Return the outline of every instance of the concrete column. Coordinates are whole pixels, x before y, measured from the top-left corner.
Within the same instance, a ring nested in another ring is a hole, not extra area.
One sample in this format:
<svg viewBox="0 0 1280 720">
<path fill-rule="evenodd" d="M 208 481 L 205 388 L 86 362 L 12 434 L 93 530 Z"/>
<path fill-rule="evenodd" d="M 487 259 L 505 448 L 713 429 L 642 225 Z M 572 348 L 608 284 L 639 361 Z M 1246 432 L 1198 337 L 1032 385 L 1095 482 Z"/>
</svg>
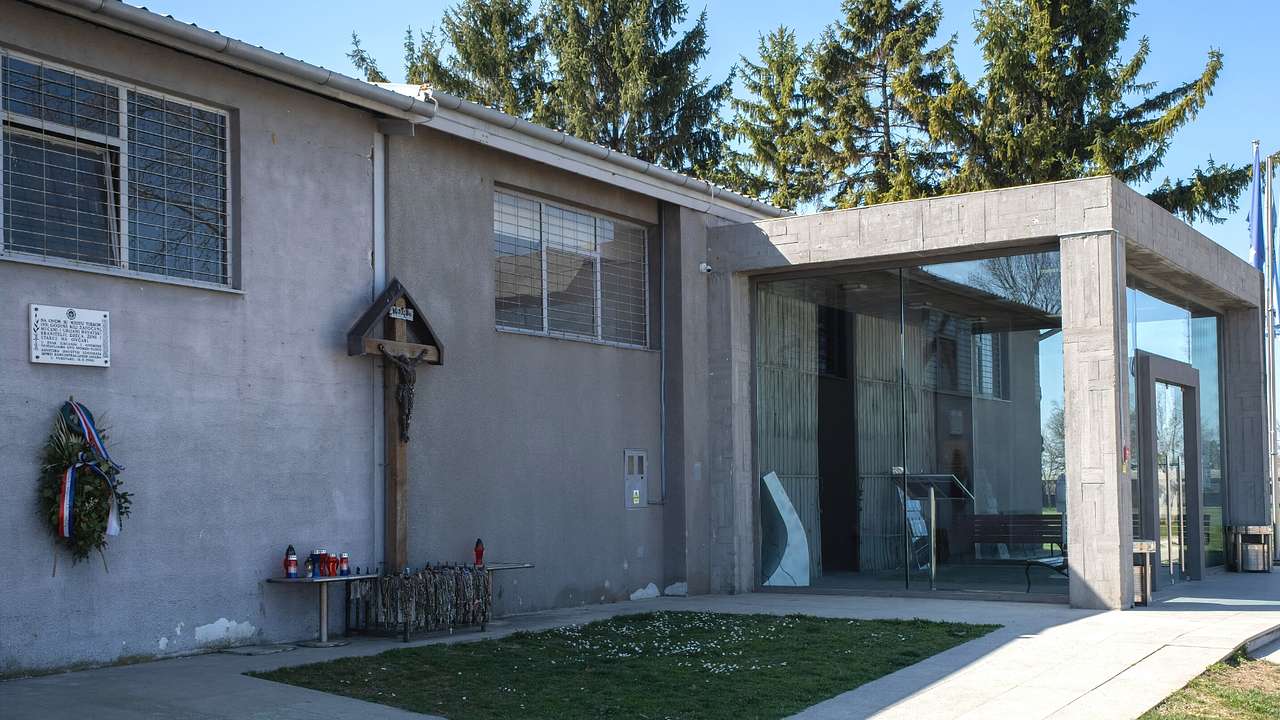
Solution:
<svg viewBox="0 0 1280 720">
<path fill-rule="evenodd" d="M 1258 308 L 1231 309 L 1222 316 L 1222 367 L 1225 462 L 1227 492 L 1226 525 L 1268 524 L 1267 462 L 1268 458 L 1264 386 L 1262 376 L 1263 361 L 1262 322 L 1261 312 Z"/>
<path fill-rule="evenodd" d="M 710 491 L 703 474 L 707 455 L 707 276 L 697 269 L 706 256 L 706 217 L 679 206 L 664 204 L 661 212 L 664 326 L 666 432 L 664 534 L 664 583 L 687 582 L 690 595 L 710 593 L 711 522 Z"/>
<path fill-rule="evenodd" d="M 1110 609 L 1130 607 L 1133 593 L 1131 504 L 1131 486 L 1125 449 L 1129 441 L 1129 414 L 1125 295 L 1126 281 L 1124 241 L 1112 232 L 1065 236 L 1061 238 L 1061 270 L 1065 389 L 1068 550 L 1070 573 L 1070 603 L 1075 607 Z"/>
<path fill-rule="evenodd" d="M 708 407 L 717 410 L 709 416 L 707 481 L 710 489 L 711 525 L 711 571 L 710 584 L 712 592 L 742 592 L 754 589 L 756 582 L 756 516 L 754 512 L 757 484 L 754 480 L 752 406 L 750 280 L 745 274 L 714 270 L 709 277 L 708 300 Z"/>
</svg>

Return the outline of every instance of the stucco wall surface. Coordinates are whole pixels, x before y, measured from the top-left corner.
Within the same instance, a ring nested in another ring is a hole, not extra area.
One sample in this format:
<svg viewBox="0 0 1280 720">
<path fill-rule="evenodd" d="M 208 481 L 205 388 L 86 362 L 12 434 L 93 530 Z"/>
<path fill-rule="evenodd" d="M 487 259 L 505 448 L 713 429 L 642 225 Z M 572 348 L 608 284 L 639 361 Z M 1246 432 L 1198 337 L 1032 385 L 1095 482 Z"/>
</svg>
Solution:
<svg viewBox="0 0 1280 720">
<path fill-rule="evenodd" d="M 427 315 L 444 348 L 444 365 L 420 369 L 409 453 L 409 562 L 467 560 L 477 536 L 484 539 L 490 561 L 528 561 L 537 568 L 500 574 L 495 591 L 498 613 L 625 599 L 648 582 L 663 587 L 662 505 L 627 510 L 623 490 L 623 450 L 647 449 L 651 472 L 660 472 L 661 353 L 496 331 L 494 310 L 493 197 L 495 183 L 648 224 L 658 222 L 657 202 L 431 130 L 427 125 L 413 137 L 389 137 L 387 235 L 389 275 L 397 276 Z"/>
<path fill-rule="evenodd" d="M 372 559 L 373 390 L 371 361 L 345 356 L 343 334 L 371 297 L 371 146 L 375 123 L 368 114 L 24 4 L 0 0 L 0 45 L 226 108 L 238 133 L 239 190 L 233 208 L 238 218 L 243 294 L 221 292 L 0 260 L 0 468 L 4 468 L 0 523 L 0 547 L 4 547 L 5 598 L 0 603 L 0 673 L 197 649 L 229 642 L 296 640 L 315 633 L 315 594 L 298 588 L 266 585 L 289 542 L 304 553 L 317 546 L 346 551 L 361 565 Z M 110 430 L 112 455 L 127 469 L 121 477 L 134 497 L 133 513 L 106 553 L 109 572 L 97 556 L 77 565 L 55 550 L 48 529 L 36 515 L 36 479 L 41 448 L 58 407 L 70 394 L 88 405 Z M 112 366 L 108 369 L 33 364 L 28 361 L 28 304 L 49 304 L 111 311 Z"/>
</svg>

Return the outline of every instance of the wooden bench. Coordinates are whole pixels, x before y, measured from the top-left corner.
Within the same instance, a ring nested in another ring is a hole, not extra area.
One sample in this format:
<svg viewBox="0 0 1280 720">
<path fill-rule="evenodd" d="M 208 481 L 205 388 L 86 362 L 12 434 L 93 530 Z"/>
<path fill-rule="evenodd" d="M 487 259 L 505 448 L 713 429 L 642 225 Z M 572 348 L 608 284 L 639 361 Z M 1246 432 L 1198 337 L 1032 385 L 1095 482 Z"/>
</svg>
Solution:
<svg viewBox="0 0 1280 720">
<path fill-rule="evenodd" d="M 1031 592 L 1030 570 L 1034 566 L 1046 567 L 1064 575 L 1068 574 L 1068 564 L 1064 544 L 1064 516 L 1056 514 L 982 514 L 973 516 L 972 530 L 972 542 L 976 544 L 1023 544 L 1056 546 L 1060 554 L 1056 556 L 1025 559 L 1026 592 Z"/>
<path fill-rule="evenodd" d="M 1039 566 L 1051 569 L 1065 576 L 1069 576 L 1068 564 L 1068 560 L 1066 556 L 1061 556 L 1027 559 L 1024 572 L 1026 579 L 1026 592 L 1029 593 L 1031 588 L 1030 569 L 1034 566 Z"/>
<path fill-rule="evenodd" d="M 1064 550 L 1063 545 L 1063 515 L 1023 514 L 980 514 L 973 516 L 973 529 L 972 542 L 976 544 L 1027 544 L 1056 546 L 1060 551 Z"/>
</svg>

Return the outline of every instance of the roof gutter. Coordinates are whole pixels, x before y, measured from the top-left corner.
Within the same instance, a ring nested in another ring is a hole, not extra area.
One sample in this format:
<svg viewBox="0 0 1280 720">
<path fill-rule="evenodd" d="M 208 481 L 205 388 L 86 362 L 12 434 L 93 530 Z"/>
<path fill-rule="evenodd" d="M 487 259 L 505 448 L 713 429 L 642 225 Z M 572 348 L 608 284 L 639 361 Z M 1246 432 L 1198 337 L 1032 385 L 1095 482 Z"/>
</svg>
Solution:
<svg viewBox="0 0 1280 720">
<path fill-rule="evenodd" d="M 433 128 L 535 159 L 548 164 L 616 184 L 620 184 L 674 203 L 722 216 L 736 222 L 778 217 L 788 214 L 781 209 L 717 186 L 707 181 L 680 174 L 660 166 L 582 139 L 425 86 L 394 83 L 378 83 L 382 87 L 415 96 L 419 101 L 438 103 L 438 111 L 430 123 Z M 592 162 L 597 167 L 605 165 L 596 172 L 582 166 Z M 734 211 L 725 217 L 725 209 Z"/>
<path fill-rule="evenodd" d="M 730 218 L 737 221 L 784 216 L 787 212 L 757 200 L 610 149 L 446 93 L 425 93 L 414 86 L 393 86 L 405 89 L 397 92 L 237 40 L 212 31 L 115 0 L 25 0 L 35 4 L 255 74 L 294 87 L 419 124 L 437 119 L 437 108 L 478 121 L 480 126 L 453 127 L 453 133 L 487 141 L 489 126 L 515 136 L 506 143 L 509 149 L 529 149 L 546 156 L 545 146 L 556 146 L 569 152 L 556 154 L 562 159 L 579 166 L 592 159 L 607 166 L 599 170 L 625 177 L 641 176 L 666 199 L 687 206 L 694 198 L 707 202 L 706 209 L 725 208 L 742 217 Z M 434 128 L 450 123 L 432 123 Z"/>
<path fill-rule="evenodd" d="M 563 132 L 529 122 L 523 119 L 435 90 L 430 95 L 442 108 L 454 111 L 547 143 L 565 148 L 571 151 L 654 178 L 663 182 L 704 195 L 710 200 L 736 205 L 752 213 L 769 217 L 778 217 L 787 214 L 781 209 L 717 186 L 707 181 L 690 177 Z"/>
</svg>

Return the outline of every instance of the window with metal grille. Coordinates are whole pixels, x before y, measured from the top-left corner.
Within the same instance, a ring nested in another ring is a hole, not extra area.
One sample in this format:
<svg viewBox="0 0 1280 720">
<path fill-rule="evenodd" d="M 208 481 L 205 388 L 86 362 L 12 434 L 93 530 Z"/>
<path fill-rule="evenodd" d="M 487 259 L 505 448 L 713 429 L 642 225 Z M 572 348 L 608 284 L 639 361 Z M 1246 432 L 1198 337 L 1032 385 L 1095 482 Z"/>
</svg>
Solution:
<svg viewBox="0 0 1280 720">
<path fill-rule="evenodd" d="M 3 237 L 0 255 L 36 257 L 56 263 L 85 263 L 217 285 L 230 283 L 228 139 L 227 113 L 0 50 L 0 233 Z"/>
<path fill-rule="evenodd" d="M 496 325 L 502 329 L 641 347 L 648 346 L 648 299 L 647 236 L 643 227 L 505 191 L 494 192 L 495 301 Z"/>
</svg>

